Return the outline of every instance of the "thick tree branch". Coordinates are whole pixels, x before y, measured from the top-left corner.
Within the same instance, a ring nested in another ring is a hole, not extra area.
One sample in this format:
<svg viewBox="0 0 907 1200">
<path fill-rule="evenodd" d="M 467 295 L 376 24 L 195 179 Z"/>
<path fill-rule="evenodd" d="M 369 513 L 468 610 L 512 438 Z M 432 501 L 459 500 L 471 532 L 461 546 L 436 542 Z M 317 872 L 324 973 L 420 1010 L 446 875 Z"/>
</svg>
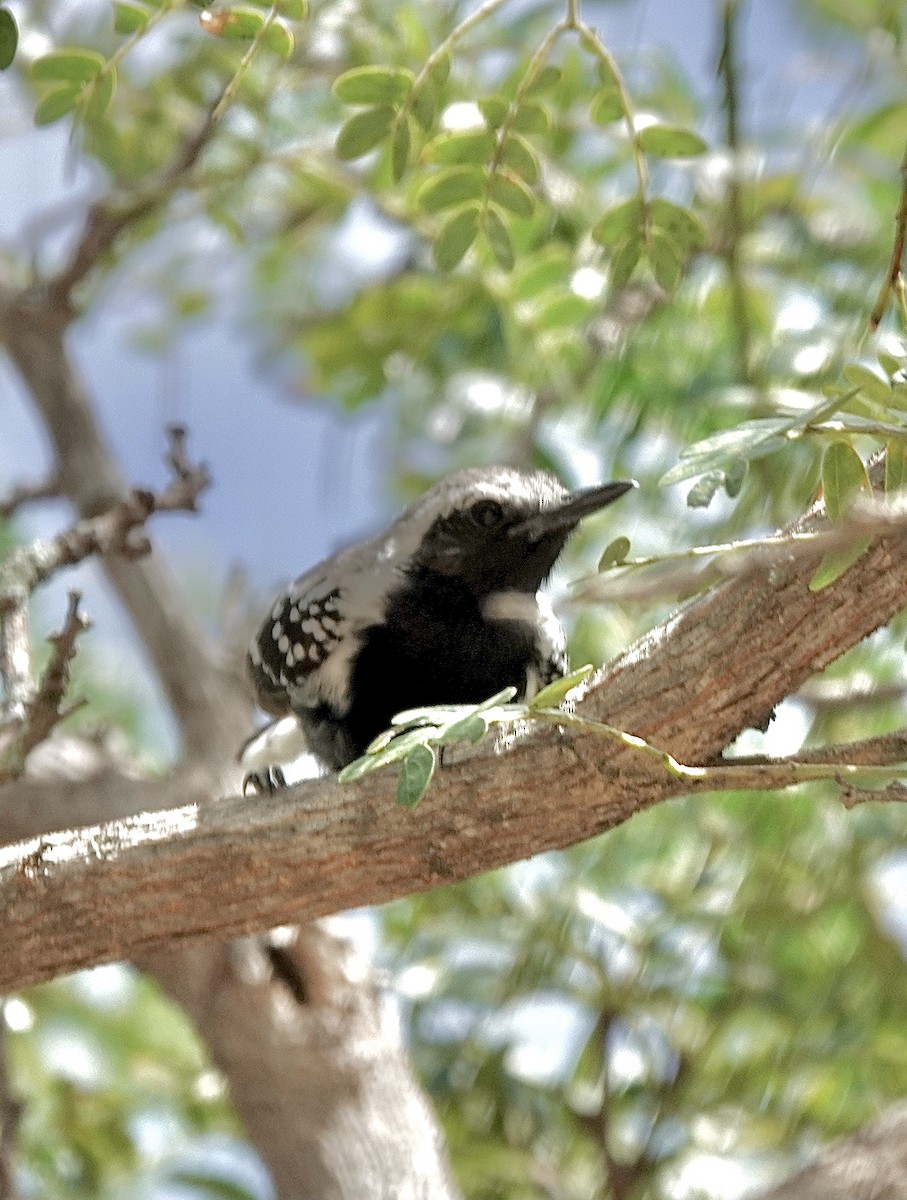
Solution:
<svg viewBox="0 0 907 1200">
<path fill-rule="evenodd" d="M 230 798 L 44 838 L 6 850 L 0 877 L 8 917 L 0 934 L 0 989 L 107 959 L 126 957 L 173 938 L 209 934 L 231 935 L 383 900 L 466 877 L 549 848 L 562 847 L 603 831 L 672 794 L 694 789 L 667 775 L 650 758 L 597 737 L 568 737 L 552 733 L 529 738 L 498 759 L 487 753 L 442 769 L 421 807 L 413 813 L 394 804 L 394 778 L 382 771 L 349 788 L 325 779 L 267 798 Z M 744 727 L 765 727 L 775 705 L 811 675 L 891 618 L 907 602 L 907 539 L 881 540 L 834 584 L 815 594 L 807 586 L 815 563 L 799 559 L 721 586 L 687 608 L 612 665 L 582 703 L 581 712 L 642 734 L 689 763 L 709 763 Z"/>
<path fill-rule="evenodd" d="M 902 1200 L 907 1193 L 907 1104 L 901 1103 L 890 1108 L 877 1120 L 826 1149 L 816 1161 L 775 1188 L 758 1196 L 755 1200 Z"/>
</svg>

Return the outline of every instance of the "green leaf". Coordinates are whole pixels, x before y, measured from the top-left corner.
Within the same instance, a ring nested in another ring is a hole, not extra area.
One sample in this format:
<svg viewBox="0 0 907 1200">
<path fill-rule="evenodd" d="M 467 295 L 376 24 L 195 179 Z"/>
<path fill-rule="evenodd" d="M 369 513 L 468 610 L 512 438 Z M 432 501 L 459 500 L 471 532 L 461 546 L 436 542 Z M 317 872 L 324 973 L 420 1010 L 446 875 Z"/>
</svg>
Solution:
<svg viewBox="0 0 907 1200">
<path fill-rule="evenodd" d="M 386 136 L 395 117 L 395 109 L 389 106 L 366 109 L 351 116 L 344 124 L 338 133 L 336 143 L 336 154 L 343 160 L 351 160 L 366 154 L 380 144 Z"/>
<path fill-rule="evenodd" d="M 729 498 L 735 498 L 739 493 L 742 487 L 749 469 L 749 465 L 746 458 L 741 457 L 736 459 L 725 468 L 724 475 L 724 489 Z"/>
<path fill-rule="evenodd" d="M 474 242 L 478 233 L 480 208 L 476 205 L 471 205 L 456 212 L 447 218 L 434 244 L 434 260 L 439 269 L 446 271 L 452 270 L 457 266 Z"/>
<path fill-rule="evenodd" d="M 675 244 L 667 237 L 654 229 L 650 235 L 648 246 L 648 256 L 655 278 L 659 285 L 666 293 L 671 294 L 676 288 L 681 276 L 681 262 Z"/>
<path fill-rule="evenodd" d="M 354 68 L 340 75 L 334 82 L 332 89 L 336 97 L 346 104 L 357 105 L 394 105 L 404 100 L 412 88 L 413 74 L 405 69 L 379 66 L 366 66 Z"/>
<path fill-rule="evenodd" d="M 625 536 L 619 536 L 608 544 L 600 557 L 597 570 L 601 572 L 623 563 L 628 557 L 631 545 L 630 539 Z"/>
<path fill-rule="evenodd" d="M 37 59 L 31 64 L 30 75 L 35 82 L 62 82 L 83 84 L 94 78 L 106 64 L 102 55 L 94 51 L 82 48 L 74 48 L 52 52 Z"/>
<path fill-rule="evenodd" d="M 835 441 L 827 448 L 823 458 L 821 473 L 823 493 L 826 511 L 830 520 L 839 521 L 846 517 L 855 497 L 863 490 L 870 491 L 871 485 L 863 462 L 851 445 L 844 441 Z"/>
<path fill-rule="evenodd" d="M 509 111 L 510 105 L 506 98 L 499 96 L 490 96 L 479 100 L 477 104 L 488 126 L 492 129 L 497 129 L 502 125 Z"/>
<path fill-rule="evenodd" d="M 880 364 L 890 379 L 897 375 L 907 367 L 907 360 L 881 350 L 879 353 L 879 360 Z"/>
<path fill-rule="evenodd" d="M 840 521 L 846 517 L 856 496 L 862 491 L 871 491 L 871 485 L 863 462 L 850 444 L 844 441 L 835 441 L 828 447 L 823 458 L 821 476 L 826 512 L 831 521 Z M 865 551 L 871 543 L 871 537 L 867 536 L 858 540 L 852 545 L 826 553 L 809 583 L 810 591 L 818 592 L 833 582 L 851 566 Z"/>
<path fill-rule="evenodd" d="M 551 123 L 549 114 L 542 104 L 536 101 L 528 100 L 521 103 L 515 114 L 511 123 L 511 128 L 517 132 L 526 133 L 546 133 L 550 128 Z"/>
<path fill-rule="evenodd" d="M 589 319 L 593 306 L 588 300 L 571 292 L 555 296 L 539 310 L 535 322 L 538 329 L 547 331 L 559 328 L 574 328 L 583 324 Z"/>
<path fill-rule="evenodd" d="M 98 76 L 93 83 L 87 84 L 82 95 L 87 95 L 87 104 L 85 110 L 85 116 L 91 122 L 97 121 L 105 115 L 113 98 L 116 84 L 116 72 L 114 66 L 109 66 Z"/>
<path fill-rule="evenodd" d="M 639 199 L 631 199 L 620 204 L 605 212 L 593 228 L 592 235 L 597 243 L 604 246 L 610 245 L 632 233 L 637 233 L 641 225 L 642 213 L 642 206 Z"/>
<path fill-rule="evenodd" d="M 448 726 L 437 740 L 439 744 L 445 745 L 460 741 L 466 741 L 475 744 L 482 740 L 489 728 L 488 720 L 480 712 L 474 712 Z"/>
<path fill-rule="evenodd" d="M 0 7 L 0 70 L 5 70 L 13 63 L 18 44 L 18 28 L 12 12 L 7 7 Z"/>
<path fill-rule="evenodd" d="M 432 62 L 427 71 L 426 77 L 433 86 L 438 88 L 443 87 L 449 78 L 452 64 L 451 54 L 445 52 Z"/>
<path fill-rule="evenodd" d="M 70 113 L 76 105 L 82 93 L 82 85 L 66 84 L 53 88 L 44 94 L 36 105 L 34 117 L 35 124 L 39 126 L 49 125 Z"/>
<path fill-rule="evenodd" d="M 228 40 L 251 40 L 257 36 L 263 28 L 265 19 L 263 14 L 252 9 L 234 9 L 218 14 L 224 18 L 214 31 L 220 36 Z"/>
<path fill-rule="evenodd" d="M 292 57 L 295 47 L 295 40 L 293 34 L 282 22 L 274 20 L 263 35 L 262 42 L 269 50 L 280 58 L 287 60 Z"/>
<path fill-rule="evenodd" d="M 517 176 L 498 170 L 489 177 L 488 187 L 491 198 L 503 208 L 517 216 L 528 217 L 532 215 L 535 209 L 535 199 L 531 191 Z"/>
<path fill-rule="evenodd" d="M 495 136 L 490 131 L 484 129 L 440 134 L 426 145 L 423 152 L 427 161 L 439 164 L 485 164 L 491 159 L 495 146 Z"/>
<path fill-rule="evenodd" d="M 699 135 L 690 130 L 675 126 L 656 124 L 647 127 L 640 131 L 639 136 L 640 145 L 644 152 L 659 157 L 689 157 L 699 155 L 707 149 L 707 145 Z"/>
<path fill-rule="evenodd" d="M 889 441 L 886 446 L 885 455 L 885 495 L 891 494 L 907 487 L 907 446 L 903 442 Z"/>
<path fill-rule="evenodd" d="M 436 104 L 430 88 L 424 86 L 412 97 L 411 110 L 415 119 L 421 128 L 427 132 L 433 127 L 436 114 Z"/>
<path fill-rule="evenodd" d="M 423 744 L 415 747 L 403 761 L 399 775 L 396 799 L 399 804 L 412 808 L 418 804 L 428 787 L 436 767 L 436 755 L 432 747 Z"/>
<path fill-rule="evenodd" d="M 892 403 L 892 392 L 891 385 L 887 380 L 883 380 L 870 369 L 860 364 L 852 363 L 845 366 L 842 373 L 845 380 L 869 399 L 887 407 Z"/>
<path fill-rule="evenodd" d="M 695 444 L 684 451 L 678 464 L 664 475 L 660 481 L 660 486 L 668 486 L 716 468 L 724 468 L 729 459 L 744 456 L 749 459 L 763 456 L 788 444 L 787 432 L 796 424 L 789 418 L 756 418 L 729 429 L 723 430 Z"/>
<path fill-rule="evenodd" d="M 625 116 L 624 106 L 619 92 L 614 86 L 601 88 L 593 97 L 590 107 L 590 117 L 597 125 L 608 125 Z"/>
<path fill-rule="evenodd" d="M 393 180 L 397 182 L 403 177 L 408 163 L 411 146 L 411 134 L 409 118 L 403 113 L 397 120 L 394 129 L 392 141 L 391 170 Z"/>
<path fill-rule="evenodd" d="M 698 219 L 688 210 L 662 198 L 655 198 L 650 202 L 649 213 L 652 226 L 662 231 L 672 240 L 688 251 L 695 248 L 700 248 L 706 244 L 706 233 Z"/>
<path fill-rule="evenodd" d="M 528 142 L 518 134 L 513 133 L 509 136 L 504 144 L 502 152 L 502 161 L 526 182 L 531 185 L 537 184 L 540 177 L 540 167 L 538 158 Z"/>
<path fill-rule="evenodd" d="M 586 664 L 553 681 L 540 690 L 529 702 L 529 709 L 538 709 L 553 708 L 559 706 L 569 693 L 585 681 L 596 669 L 592 664 Z"/>
<path fill-rule="evenodd" d="M 493 695 L 479 704 L 476 708 L 475 712 L 484 712 L 502 705 L 509 703 L 516 696 L 517 688 L 513 686 L 508 686 Z"/>
<path fill-rule="evenodd" d="M 725 474 L 720 469 L 703 474 L 694 486 L 689 491 L 686 502 L 689 507 L 696 508 L 708 508 L 714 496 L 725 480 Z"/>
<path fill-rule="evenodd" d="M 609 265 L 609 282 L 612 289 L 619 290 L 625 286 L 641 258 L 642 244 L 638 236 L 632 235 L 621 240 L 615 247 Z"/>
<path fill-rule="evenodd" d="M 485 212 L 485 219 L 484 230 L 489 246 L 496 261 L 500 267 L 506 271 L 511 270 L 515 262 L 515 252 L 510 234 L 504 221 L 496 209 L 489 206 Z"/>
<path fill-rule="evenodd" d="M 517 300 L 533 299 L 554 286 L 565 287 L 567 279 L 572 270 L 572 262 L 558 249 L 553 248 L 546 251 L 540 256 L 529 260 L 520 268 L 511 281 L 511 296 Z"/>
<path fill-rule="evenodd" d="M 416 201 L 423 210 L 430 213 L 437 213 L 470 200 L 481 199 L 484 189 L 484 173 L 476 167 L 458 167 L 444 168 L 428 178 L 421 186 L 416 194 Z"/>
<path fill-rule="evenodd" d="M 524 95 L 531 96 L 540 94 L 551 89 L 560 81 L 561 75 L 560 69 L 553 65 L 548 64 L 542 67 L 536 74 L 524 91 Z"/>
<path fill-rule="evenodd" d="M 868 548 L 872 540 L 870 536 L 858 540 L 852 545 L 826 554 L 811 578 L 808 585 L 811 592 L 821 591 L 837 579 L 856 562 Z"/>
<path fill-rule="evenodd" d="M 120 35 L 129 35 L 144 29 L 150 16 L 148 10 L 124 0 L 116 0 L 114 7 L 114 32 Z"/>
<path fill-rule="evenodd" d="M 279 13 L 287 19 L 298 21 L 306 19 L 308 11 L 308 5 L 307 0 L 276 0 L 276 6 Z"/>
</svg>

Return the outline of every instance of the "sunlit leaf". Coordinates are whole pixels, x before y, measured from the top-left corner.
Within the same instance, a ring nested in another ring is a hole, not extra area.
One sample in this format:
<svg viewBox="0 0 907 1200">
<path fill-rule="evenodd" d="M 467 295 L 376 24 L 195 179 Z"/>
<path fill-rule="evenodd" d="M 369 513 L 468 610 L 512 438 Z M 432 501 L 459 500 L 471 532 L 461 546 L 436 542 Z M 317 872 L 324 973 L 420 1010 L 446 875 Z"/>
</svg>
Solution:
<svg viewBox="0 0 907 1200">
<path fill-rule="evenodd" d="M 366 66 L 354 68 L 340 75 L 334 82 L 332 90 L 339 100 L 347 104 L 377 106 L 394 105 L 405 99 L 412 87 L 413 79 L 411 72 L 400 68 Z"/>
<path fill-rule="evenodd" d="M 446 168 L 429 177 L 420 187 L 416 196 L 416 201 L 423 210 L 430 213 L 437 213 L 465 202 L 482 198 L 485 182 L 483 173 L 478 167 L 465 167 Z"/>
<path fill-rule="evenodd" d="M 597 569 L 601 572 L 624 562 L 629 555 L 631 543 L 629 538 L 622 535 L 612 540 L 606 547 L 599 560 Z"/>
<path fill-rule="evenodd" d="M 539 181 L 540 175 L 540 167 L 538 158 L 534 151 L 527 141 L 518 134 L 511 134 L 505 141 L 502 151 L 502 161 L 527 183 L 533 185 Z"/>
<path fill-rule="evenodd" d="M 491 198 L 503 208 L 521 217 L 531 216 L 535 208 L 535 198 L 527 186 L 516 176 L 499 170 L 490 175 L 488 187 Z"/>
<path fill-rule="evenodd" d="M 604 87 L 594 94 L 590 107 L 590 117 L 596 124 L 607 125 L 625 116 L 624 105 L 618 90 L 613 87 Z"/>
<path fill-rule="evenodd" d="M 657 124 L 648 126 L 640 131 L 639 136 L 640 144 L 645 153 L 660 157 L 687 157 L 699 155 L 709 147 L 694 131 L 675 126 Z"/>
<path fill-rule="evenodd" d="M 586 664 L 551 682 L 541 689 L 529 702 L 530 709 L 540 709 L 557 707 L 569 694 L 573 690 L 588 679 L 596 668 L 590 664 Z"/>
<path fill-rule="evenodd" d="M 549 130 L 551 123 L 547 109 L 538 101 L 526 100 L 521 103 L 513 118 L 511 127 L 517 132 L 526 133 L 544 133 Z"/>
<path fill-rule="evenodd" d="M 490 161 L 495 147 L 495 137 L 489 130 L 467 130 L 460 132 L 444 132 L 424 146 L 423 154 L 427 161 L 442 164 L 472 164 L 481 165 Z"/>
<path fill-rule="evenodd" d="M 125 0 L 116 0 L 114 7 L 114 29 L 117 34 L 124 35 L 129 35 L 144 29 L 147 24 L 150 15 L 148 10 L 136 4 L 130 3 Z"/>
<path fill-rule="evenodd" d="M 462 259 L 477 237 L 479 226 L 479 208 L 475 205 L 470 205 L 447 218 L 434 244 L 434 256 L 437 266 L 442 270 L 452 270 Z"/>
<path fill-rule="evenodd" d="M 32 64 L 30 70 L 31 78 L 37 82 L 53 82 L 84 83 L 94 78 L 105 65 L 105 58 L 97 52 L 80 47 L 52 52 L 37 59 Z"/>
<path fill-rule="evenodd" d="M 862 491 L 871 491 L 871 486 L 866 469 L 860 457 L 848 442 L 836 441 L 826 448 L 822 463 L 822 485 L 826 511 L 831 521 L 839 521 L 847 515 L 856 496 Z"/>
<path fill-rule="evenodd" d="M 340 129 L 336 143 L 336 153 L 342 160 L 351 160 L 366 154 L 382 142 L 387 135 L 395 116 L 395 110 L 389 106 L 382 106 L 358 112 L 349 118 Z"/>
<path fill-rule="evenodd" d="M 41 126 L 51 124 L 70 113 L 77 104 L 82 93 L 82 85 L 66 84 L 53 88 L 44 94 L 36 105 L 34 117 L 35 124 Z"/>
</svg>

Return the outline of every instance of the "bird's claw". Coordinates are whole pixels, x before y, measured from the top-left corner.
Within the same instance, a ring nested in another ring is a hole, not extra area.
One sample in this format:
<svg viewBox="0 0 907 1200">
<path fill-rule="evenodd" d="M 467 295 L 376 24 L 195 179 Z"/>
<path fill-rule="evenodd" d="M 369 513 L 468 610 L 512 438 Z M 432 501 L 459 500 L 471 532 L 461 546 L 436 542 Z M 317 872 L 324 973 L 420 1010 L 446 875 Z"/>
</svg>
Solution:
<svg viewBox="0 0 907 1200">
<path fill-rule="evenodd" d="M 242 786 L 243 796 L 262 794 L 272 795 L 282 788 L 287 787 L 285 776 L 280 766 L 270 765 L 261 769 L 249 772 L 244 778 Z"/>
</svg>

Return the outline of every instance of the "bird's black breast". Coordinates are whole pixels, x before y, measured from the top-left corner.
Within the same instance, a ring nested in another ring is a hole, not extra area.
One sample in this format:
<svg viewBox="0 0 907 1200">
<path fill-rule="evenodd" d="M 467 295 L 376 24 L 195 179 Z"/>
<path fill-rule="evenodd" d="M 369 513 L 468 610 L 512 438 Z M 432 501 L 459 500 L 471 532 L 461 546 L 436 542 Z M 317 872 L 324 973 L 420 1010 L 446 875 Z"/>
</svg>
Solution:
<svg viewBox="0 0 907 1200">
<path fill-rule="evenodd" d="M 527 669 L 537 656 L 535 619 L 491 621 L 483 615 L 483 600 L 453 580 L 435 576 L 415 577 L 389 599 L 383 622 L 366 628 L 352 666 L 349 710 L 342 720 L 351 743 L 361 754 L 372 739 L 389 726 L 392 716 L 406 709 L 426 705 L 478 703 L 507 686 L 515 686 L 521 695 L 525 689 Z M 533 618 L 535 611 L 534 596 L 525 597 Z"/>
</svg>

